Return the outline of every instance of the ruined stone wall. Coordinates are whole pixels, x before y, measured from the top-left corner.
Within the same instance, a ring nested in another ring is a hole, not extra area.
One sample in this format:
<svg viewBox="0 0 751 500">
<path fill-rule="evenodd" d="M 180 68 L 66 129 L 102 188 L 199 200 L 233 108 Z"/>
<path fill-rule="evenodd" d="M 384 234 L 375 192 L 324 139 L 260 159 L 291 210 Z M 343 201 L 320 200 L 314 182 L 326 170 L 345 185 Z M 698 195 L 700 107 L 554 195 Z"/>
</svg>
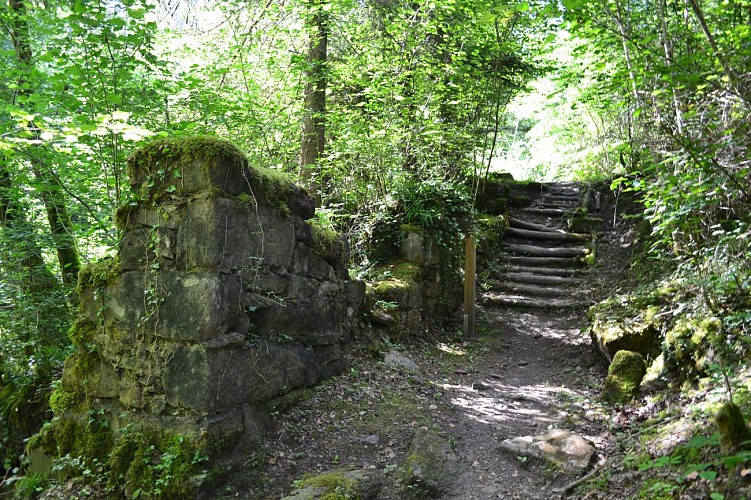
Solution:
<svg viewBox="0 0 751 500">
<path fill-rule="evenodd" d="M 392 339 L 404 339 L 422 334 L 428 326 L 441 324 L 460 306 L 462 297 L 461 279 L 456 268 L 451 268 L 448 264 L 451 257 L 448 252 L 437 244 L 435 237 L 424 229 L 404 224 L 401 228 L 401 236 L 397 255 L 387 264 L 378 267 L 384 277 L 373 282 L 371 297 L 373 303 L 369 313 L 371 322 L 376 328 L 385 330 Z"/>
<path fill-rule="evenodd" d="M 93 408 L 104 408 L 113 431 L 133 422 L 149 424 L 200 439 L 209 450 L 224 450 L 258 427 L 257 414 L 264 403 L 292 389 L 311 385 L 343 370 L 341 347 L 350 337 L 364 293 L 364 284 L 348 279 L 345 241 L 310 222 L 314 214 L 314 199 L 275 173 L 251 167 L 244 155 L 231 144 L 208 137 L 158 140 L 129 159 L 129 176 L 139 201 L 118 211 L 117 224 L 124 231 L 119 256 L 81 273 L 81 312 L 71 335 L 79 349 L 67 362 L 58 398 L 67 402 L 57 411 L 71 415 Z"/>
</svg>

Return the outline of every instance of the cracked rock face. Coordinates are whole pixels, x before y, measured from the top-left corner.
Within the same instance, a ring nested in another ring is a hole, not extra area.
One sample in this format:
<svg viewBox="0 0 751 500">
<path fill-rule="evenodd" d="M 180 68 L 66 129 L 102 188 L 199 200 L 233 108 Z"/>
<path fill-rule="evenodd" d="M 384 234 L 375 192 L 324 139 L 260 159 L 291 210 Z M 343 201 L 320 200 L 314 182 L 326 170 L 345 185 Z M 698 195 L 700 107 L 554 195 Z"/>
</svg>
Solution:
<svg viewBox="0 0 751 500">
<path fill-rule="evenodd" d="M 596 460 L 596 450 L 594 445 L 588 440 L 567 430 L 556 429 L 544 435 L 519 437 L 503 441 L 500 446 L 501 449 L 515 455 L 542 459 L 554 464 L 569 473 L 582 473 L 588 470 Z"/>
</svg>

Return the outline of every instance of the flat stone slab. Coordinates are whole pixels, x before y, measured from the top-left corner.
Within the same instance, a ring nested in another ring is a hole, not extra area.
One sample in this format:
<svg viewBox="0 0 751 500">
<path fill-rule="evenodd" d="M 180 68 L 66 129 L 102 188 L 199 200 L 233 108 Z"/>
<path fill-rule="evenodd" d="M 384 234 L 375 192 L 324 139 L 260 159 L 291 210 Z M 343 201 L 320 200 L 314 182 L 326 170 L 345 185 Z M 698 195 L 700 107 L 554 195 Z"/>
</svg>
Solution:
<svg viewBox="0 0 751 500">
<path fill-rule="evenodd" d="M 499 447 L 503 450 L 516 455 L 543 459 L 556 465 L 565 471 L 571 473 L 582 473 L 587 471 L 594 463 L 596 459 L 596 448 L 590 441 L 572 432 L 560 429 L 555 429 L 544 435 L 519 437 L 503 441 Z"/>
</svg>

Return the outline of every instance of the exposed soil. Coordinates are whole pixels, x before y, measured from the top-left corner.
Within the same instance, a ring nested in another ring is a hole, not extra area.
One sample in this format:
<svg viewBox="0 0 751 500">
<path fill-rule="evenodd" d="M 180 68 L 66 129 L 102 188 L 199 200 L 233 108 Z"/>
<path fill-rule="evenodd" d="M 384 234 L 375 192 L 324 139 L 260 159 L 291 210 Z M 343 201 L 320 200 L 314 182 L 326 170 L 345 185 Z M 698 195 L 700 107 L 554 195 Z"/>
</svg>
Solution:
<svg viewBox="0 0 751 500">
<path fill-rule="evenodd" d="M 400 351 L 421 366 L 418 375 L 385 366 L 383 362 L 368 356 L 353 360 L 350 372 L 307 391 L 289 412 L 276 414 L 272 430 L 262 447 L 245 451 L 242 468 L 233 474 L 218 495 L 243 498 L 277 498 L 290 491 L 293 481 L 306 474 L 346 467 L 380 470 L 388 479 L 379 499 L 404 498 L 399 472 L 416 428 L 422 425 L 439 432 L 454 444 L 461 471 L 454 479 L 453 486 L 442 498 L 450 499 L 521 498 L 549 498 L 554 490 L 576 479 L 541 463 L 531 463 L 497 449 L 502 439 L 538 434 L 555 427 L 577 432 L 603 448 L 611 437 L 603 424 L 604 413 L 595 401 L 605 370 L 589 342 L 580 332 L 581 312 L 566 313 L 481 310 L 479 316 L 479 337 L 467 342 L 439 338 L 419 344 L 399 346 Z"/>
<path fill-rule="evenodd" d="M 542 434 L 553 428 L 570 430 L 594 442 L 600 462 L 613 446 L 613 409 L 603 408 L 597 400 L 607 369 L 581 328 L 585 326 L 587 306 L 593 301 L 589 294 L 579 308 L 555 310 L 522 310 L 489 306 L 478 308 L 478 337 L 462 340 L 458 322 L 442 331 L 429 333 L 416 343 L 394 346 L 386 339 L 375 344 L 364 340 L 352 350 L 349 372 L 305 391 L 289 395 L 287 402 L 274 413 L 274 422 L 262 445 L 245 449 L 239 461 L 244 465 L 234 470 L 210 496 L 229 498 L 277 499 L 292 491 L 294 481 L 307 474 L 346 468 L 373 470 L 383 475 L 385 484 L 377 499 L 403 499 L 410 493 L 402 482 L 402 466 L 416 428 L 424 426 L 441 434 L 454 446 L 460 469 L 439 499 L 526 499 L 560 497 L 563 488 L 578 478 L 545 463 L 512 455 L 498 448 L 503 440 L 521 436 Z M 626 266 L 629 242 L 612 232 L 601 240 L 598 263 L 583 282 L 611 292 L 614 281 Z M 420 366 L 417 373 L 384 364 L 384 353 L 396 349 Z"/>
</svg>

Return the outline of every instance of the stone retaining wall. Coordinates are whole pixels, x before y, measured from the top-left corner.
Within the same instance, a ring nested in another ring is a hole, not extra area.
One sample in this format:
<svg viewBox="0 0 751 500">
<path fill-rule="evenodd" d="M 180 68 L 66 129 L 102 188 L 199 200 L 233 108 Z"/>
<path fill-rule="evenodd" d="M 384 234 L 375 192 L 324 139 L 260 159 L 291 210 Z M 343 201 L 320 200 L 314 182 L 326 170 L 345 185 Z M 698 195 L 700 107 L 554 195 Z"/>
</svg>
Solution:
<svg viewBox="0 0 751 500">
<path fill-rule="evenodd" d="M 68 418 L 95 408 L 104 410 L 113 431 L 133 423 L 144 423 L 196 438 L 210 450 L 225 450 L 259 427 L 258 416 L 264 403 L 295 388 L 311 385 L 344 369 L 341 350 L 354 328 L 364 293 L 364 284 L 347 278 L 347 244 L 329 231 L 309 222 L 314 214 L 314 199 L 276 173 L 250 167 L 244 155 L 231 144 L 208 137 L 160 140 L 133 155 L 129 161 L 130 182 L 140 201 L 119 210 L 116 223 L 124 232 L 118 257 L 88 269 L 80 277 L 81 310 L 71 335 L 79 349 L 67 362 L 59 392 L 68 403 L 57 411 Z"/>
</svg>

